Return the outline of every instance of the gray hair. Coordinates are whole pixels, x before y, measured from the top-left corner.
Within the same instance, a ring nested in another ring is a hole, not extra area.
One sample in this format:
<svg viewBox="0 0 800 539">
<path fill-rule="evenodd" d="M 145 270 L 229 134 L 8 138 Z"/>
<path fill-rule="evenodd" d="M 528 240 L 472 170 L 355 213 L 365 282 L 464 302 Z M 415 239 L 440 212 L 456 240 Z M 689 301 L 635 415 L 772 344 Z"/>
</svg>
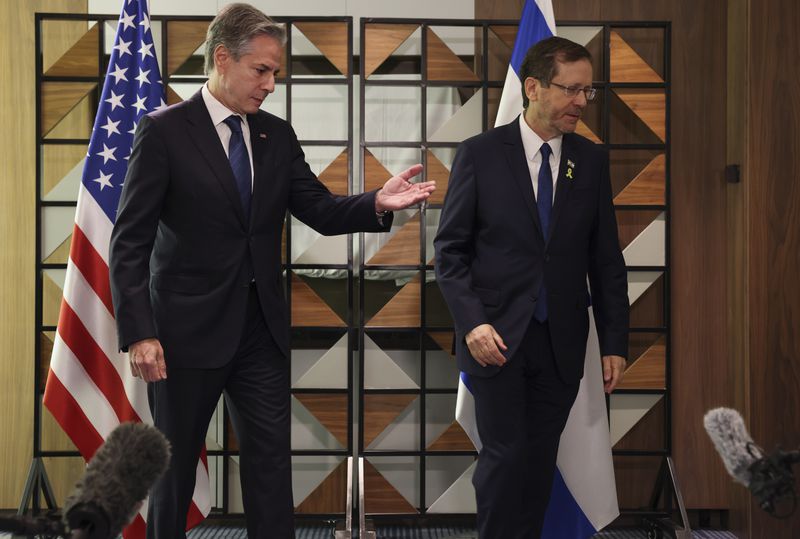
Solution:
<svg viewBox="0 0 800 539">
<path fill-rule="evenodd" d="M 257 8 L 245 3 L 235 3 L 224 6 L 210 24 L 206 35 L 205 54 L 205 74 L 209 75 L 214 69 L 214 51 L 220 45 L 224 46 L 231 54 L 234 60 L 238 61 L 241 57 L 248 52 L 250 42 L 255 36 L 264 35 L 273 38 L 283 46 L 286 42 L 286 31 L 284 25 L 276 23 Z"/>
</svg>

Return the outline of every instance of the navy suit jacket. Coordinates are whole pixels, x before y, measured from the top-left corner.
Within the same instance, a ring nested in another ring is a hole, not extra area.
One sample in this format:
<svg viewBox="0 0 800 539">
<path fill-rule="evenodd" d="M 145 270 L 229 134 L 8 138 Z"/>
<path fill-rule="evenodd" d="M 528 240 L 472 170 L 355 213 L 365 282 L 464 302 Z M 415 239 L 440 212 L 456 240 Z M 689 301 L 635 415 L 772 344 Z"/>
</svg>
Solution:
<svg viewBox="0 0 800 539">
<path fill-rule="evenodd" d="M 254 176 L 250 218 L 246 219 L 229 161 L 199 91 L 191 99 L 143 117 L 138 126 L 111 241 L 110 273 L 120 349 L 145 338 L 158 337 L 164 349 L 166 364 L 177 367 L 220 367 L 232 359 L 241 337 L 250 282 L 254 277 L 267 326 L 280 349 L 289 357 L 289 318 L 282 285 L 281 254 L 282 230 L 287 209 L 300 220 L 325 235 L 364 231 L 384 231 L 391 225 L 391 214 L 379 225 L 375 212 L 374 192 L 349 197 L 332 195 L 310 170 L 292 127 L 286 122 L 263 111 L 248 116 L 253 156 Z"/>
<path fill-rule="evenodd" d="M 511 123 L 470 138 L 461 144 L 454 160 L 435 244 L 437 281 L 452 314 L 456 331 L 456 356 L 459 369 L 477 377 L 496 374 L 500 366 L 481 367 L 471 356 L 464 336 L 480 324 L 491 323 L 508 346 L 505 357 L 512 361 L 533 315 L 543 279 L 546 284 L 549 327 L 559 374 L 566 383 L 582 378 L 589 322 L 587 274 L 602 354 L 627 356 L 629 316 L 626 267 L 620 250 L 611 190 L 607 152 L 579 135 L 565 133 L 548 239 L 543 236 L 517 119 Z"/>
</svg>

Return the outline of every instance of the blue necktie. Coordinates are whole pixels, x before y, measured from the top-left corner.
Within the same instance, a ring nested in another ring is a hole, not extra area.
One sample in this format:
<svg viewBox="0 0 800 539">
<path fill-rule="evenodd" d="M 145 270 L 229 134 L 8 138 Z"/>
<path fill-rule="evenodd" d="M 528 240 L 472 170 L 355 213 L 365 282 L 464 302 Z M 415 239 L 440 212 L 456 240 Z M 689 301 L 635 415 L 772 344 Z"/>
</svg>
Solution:
<svg viewBox="0 0 800 539">
<path fill-rule="evenodd" d="M 252 177 L 250 161 L 248 151 L 244 141 L 240 117 L 236 115 L 231 115 L 223 121 L 231 129 L 231 135 L 229 143 L 228 154 L 229 159 L 239 192 L 245 216 L 249 217 L 250 210 Z"/>
<path fill-rule="evenodd" d="M 537 207 L 543 235 L 546 243 L 548 238 L 551 211 L 552 207 L 553 191 L 553 181 L 550 163 L 550 157 L 552 150 L 548 144 L 544 143 L 540 149 L 542 160 L 539 170 L 538 179 Z M 544 268 L 543 270 L 542 283 L 540 289 L 534 313 L 534 317 L 540 322 L 546 321 L 548 317 L 547 298 L 547 292 L 544 277 Z"/>
</svg>

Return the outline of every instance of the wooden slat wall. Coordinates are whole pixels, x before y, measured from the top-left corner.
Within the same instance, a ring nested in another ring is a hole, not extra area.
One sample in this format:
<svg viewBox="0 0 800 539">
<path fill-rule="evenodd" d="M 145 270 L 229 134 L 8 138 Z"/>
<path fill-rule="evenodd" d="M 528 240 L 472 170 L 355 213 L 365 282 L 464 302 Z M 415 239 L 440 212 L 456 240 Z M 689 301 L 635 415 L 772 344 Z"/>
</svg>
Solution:
<svg viewBox="0 0 800 539">
<path fill-rule="evenodd" d="M 673 24 L 671 117 L 672 147 L 671 177 L 672 243 L 671 305 L 672 309 L 672 377 L 673 383 L 672 424 L 674 456 L 684 487 L 684 498 L 690 508 L 728 508 L 733 488 L 702 428 L 701 416 L 711 406 L 734 405 L 732 387 L 724 383 L 733 373 L 727 354 L 726 323 L 726 187 L 722 177 L 725 161 L 725 28 L 718 23 L 726 14 L 726 1 L 717 0 L 699 3 L 691 0 L 677 0 L 673 2 L 577 0 L 553 0 L 556 20 L 668 20 Z M 475 18 L 517 18 L 522 9 L 523 0 L 475 0 Z M 635 489 L 636 473 L 620 479 L 620 489 Z"/>
<path fill-rule="evenodd" d="M 745 35 L 750 36 L 745 50 L 747 55 L 745 141 L 745 177 L 741 187 L 744 191 L 747 247 L 746 255 L 747 281 L 745 328 L 749 329 L 749 363 L 745 371 L 745 395 L 750 429 L 754 439 L 769 451 L 779 444 L 785 448 L 797 448 L 800 444 L 800 293 L 800 185 L 797 180 L 800 175 L 800 102 L 798 54 L 800 39 L 795 32 L 800 25 L 800 7 L 796 2 L 785 0 L 750 1 Z M 767 516 L 751 499 L 750 508 L 752 515 L 750 537 L 800 537 L 800 515 L 784 521 Z"/>
<path fill-rule="evenodd" d="M 0 379 L 0 423 L 5 433 L 0 459 L 3 480 L 0 486 L 0 508 L 12 508 L 19 504 L 32 453 L 33 419 L 34 335 L 33 329 L 35 300 L 35 228 L 30 224 L 35 222 L 35 100 L 31 98 L 35 91 L 35 55 L 34 12 L 86 12 L 86 2 L 73 0 L 33 0 L 26 2 L 0 2 L 0 35 L 3 41 L 0 50 L 0 70 L 9 76 L 0 77 L 0 123 L 3 127 L 3 142 L 0 146 L 0 160 L 3 164 L 3 176 L 0 180 L 0 235 L 3 247 L 0 252 L 0 365 L 3 375 Z"/>
</svg>

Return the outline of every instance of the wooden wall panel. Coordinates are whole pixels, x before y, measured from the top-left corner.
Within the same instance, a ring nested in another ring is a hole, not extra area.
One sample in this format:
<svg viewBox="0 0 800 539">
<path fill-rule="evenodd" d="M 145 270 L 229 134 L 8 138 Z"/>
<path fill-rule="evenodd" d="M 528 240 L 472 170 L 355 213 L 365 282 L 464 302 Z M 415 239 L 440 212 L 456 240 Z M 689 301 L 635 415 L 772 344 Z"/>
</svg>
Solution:
<svg viewBox="0 0 800 539">
<path fill-rule="evenodd" d="M 35 55 L 34 12 L 86 12 L 86 0 L 34 0 L 26 2 L 0 2 L 0 71 L 14 76 L 4 76 L 0 81 L 0 123 L 3 127 L 3 142 L 0 146 L 0 160 L 3 164 L 3 175 L 0 179 L 0 235 L 3 247 L 0 252 L 0 365 L 3 375 L 0 379 L 0 423 L 5 434 L 0 457 L 3 480 L 0 486 L 0 508 L 12 508 L 19 504 L 32 453 L 34 356 L 35 256 L 35 227 L 29 225 L 35 222 L 35 122 L 35 100 L 29 97 L 35 94 Z M 72 484 L 73 471 L 66 471 L 63 484 Z M 9 145 L 8 141 L 25 141 Z"/>
<path fill-rule="evenodd" d="M 749 355 L 747 351 L 748 328 L 746 312 L 747 280 L 747 265 L 746 218 L 745 191 L 740 184 L 727 184 L 727 208 L 728 234 L 726 239 L 727 253 L 727 339 L 731 370 L 727 382 L 733 390 L 735 408 L 744 411 L 746 419 L 749 413 L 747 384 L 750 378 L 746 376 Z M 746 167 L 746 115 L 741 112 L 747 110 L 747 40 L 741 37 L 747 35 L 747 13 L 749 0 L 729 0 L 727 18 L 727 93 L 726 100 L 727 118 L 726 127 L 727 163 L 737 163 L 742 165 L 745 181 L 749 178 Z M 731 528 L 740 537 L 748 537 L 750 522 L 750 494 L 746 489 L 733 487 L 731 494 Z"/>
<path fill-rule="evenodd" d="M 797 448 L 800 444 L 800 310 L 800 187 L 797 180 L 800 175 L 800 102 L 798 54 L 800 43 L 796 30 L 800 23 L 800 6 L 795 2 L 777 0 L 751 1 L 748 24 L 749 43 L 748 56 L 746 139 L 746 173 L 744 182 L 747 224 L 748 311 L 746 321 L 749 328 L 749 364 L 745 376 L 749 376 L 749 425 L 754 440 L 768 450 L 779 444 L 786 448 Z M 800 516 L 781 521 L 770 517 L 751 501 L 751 537 L 800 537 Z"/>
</svg>

